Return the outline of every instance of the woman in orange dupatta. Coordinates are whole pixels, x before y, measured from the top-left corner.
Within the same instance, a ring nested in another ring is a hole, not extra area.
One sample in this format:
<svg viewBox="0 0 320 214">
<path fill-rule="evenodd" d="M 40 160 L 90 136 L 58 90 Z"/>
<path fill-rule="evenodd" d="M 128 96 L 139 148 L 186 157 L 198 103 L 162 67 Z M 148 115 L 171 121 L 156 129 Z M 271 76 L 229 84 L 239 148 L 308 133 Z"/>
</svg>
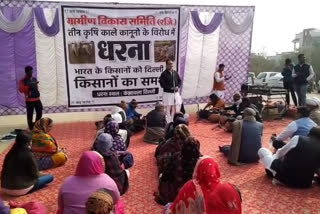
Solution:
<svg viewBox="0 0 320 214">
<path fill-rule="evenodd" d="M 38 162 L 39 170 L 44 170 L 57 167 L 64 165 L 67 160 L 67 156 L 64 149 L 59 149 L 58 145 L 56 141 L 50 133 L 49 133 L 52 128 L 53 121 L 49 118 L 42 118 L 36 122 L 32 131 L 32 147 L 31 149 L 35 156 Z"/>
</svg>

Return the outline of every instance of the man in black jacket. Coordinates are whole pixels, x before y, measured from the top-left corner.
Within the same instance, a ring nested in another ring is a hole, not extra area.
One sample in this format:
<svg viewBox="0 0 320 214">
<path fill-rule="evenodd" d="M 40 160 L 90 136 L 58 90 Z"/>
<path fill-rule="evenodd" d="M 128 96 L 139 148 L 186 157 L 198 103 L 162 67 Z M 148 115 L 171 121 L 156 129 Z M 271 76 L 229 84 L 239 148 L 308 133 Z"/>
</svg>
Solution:
<svg viewBox="0 0 320 214">
<path fill-rule="evenodd" d="M 273 183 L 276 184 L 281 183 L 286 185 L 290 187 L 301 188 L 306 188 L 311 186 L 315 174 L 319 174 L 320 164 L 320 127 L 315 127 L 310 130 L 309 136 L 300 136 L 296 135 L 284 146 L 280 149 L 273 155 L 271 151 L 265 148 L 261 148 L 258 152 L 260 158 L 262 163 L 268 171 L 267 170 L 268 175 L 274 177 Z"/>
<path fill-rule="evenodd" d="M 182 99 L 179 93 L 179 89 L 181 85 L 181 80 L 178 73 L 177 72 L 173 70 L 173 64 L 172 60 L 168 59 L 166 62 L 166 70 L 161 74 L 160 79 L 160 85 L 163 89 L 163 103 L 166 107 L 166 116 L 167 122 L 172 122 L 173 116 L 180 107 L 182 103 Z"/>
<path fill-rule="evenodd" d="M 298 56 L 299 64 L 295 66 L 294 65 L 294 69 L 292 73 L 292 77 L 294 78 L 294 82 L 295 84 L 296 90 L 298 97 L 298 102 L 299 106 L 305 106 L 306 104 L 306 97 L 308 85 L 314 76 L 314 72 L 312 66 L 308 64 L 305 63 L 305 58 L 304 54 L 299 54 Z"/>
</svg>

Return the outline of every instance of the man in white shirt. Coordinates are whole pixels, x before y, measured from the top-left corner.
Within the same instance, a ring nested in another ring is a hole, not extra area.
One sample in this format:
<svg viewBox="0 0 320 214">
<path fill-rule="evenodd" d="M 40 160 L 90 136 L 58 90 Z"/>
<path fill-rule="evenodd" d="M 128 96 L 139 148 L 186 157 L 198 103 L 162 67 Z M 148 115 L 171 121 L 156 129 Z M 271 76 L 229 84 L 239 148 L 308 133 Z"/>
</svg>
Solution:
<svg viewBox="0 0 320 214">
<path fill-rule="evenodd" d="M 306 63 L 305 62 L 305 58 L 304 54 L 299 54 L 298 56 L 299 64 L 297 64 L 294 68 L 292 72 L 292 76 L 294 79 L 295 88 L 298 96 L 298 102 L 299 106 L 305 106 L 306 104 L 306 97 L 308 85 L 314 76 L 314 72 L 312 66 Z"/>
<path fill-rule="evenodd" d="M 275 184 L 279 183 L 279 182 L 291 187 L 302 188 L 306 188 L 311 186 L 314 178 L 314 173 L 319 173 L 320 163 L 320 127 L 315 127 L 310 130 L 309 136 L 296 136 L 291 139 L 287 144 L 280 149 L 273 155 L 271 151 L 265 148 L 261 148 L 258 152 L 258 154 L 262 163 L 266 169 L 268 175 L 274 177 L 273 183 Z"/>
<path fill-rule="evenodd" d="M 307 136 L 312 128 L 317 126 L 317 125 L 314 121 L 310 119 L 310 112 L 309 108 L 305 107 L 298 107 L 298 111 L 299 119 L 292 121 L 280 135 L 276 137 L 270 137 L 273 142 L 273 146 L 275 149 L 279 149 L 285 145 L 284 141 L 297 135 L 302 136 Z"/>
</svg>

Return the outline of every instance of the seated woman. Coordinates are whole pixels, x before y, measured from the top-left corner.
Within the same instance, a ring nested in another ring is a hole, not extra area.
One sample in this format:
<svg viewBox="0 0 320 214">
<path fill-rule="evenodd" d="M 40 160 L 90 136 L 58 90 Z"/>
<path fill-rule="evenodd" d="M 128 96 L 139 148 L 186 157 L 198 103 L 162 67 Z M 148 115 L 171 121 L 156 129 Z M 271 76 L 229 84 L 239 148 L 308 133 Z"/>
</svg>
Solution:
<svg viewBox="0 0 320 214">
<path fill-rule="evenodd" d="M 246 108 L 243 113 L 243 120 L 238 120 L 233 123 L 232 142 L 231 146 L 227 146 L 219 147 L 221 152 L 228 156 L 228 162 L 234 165 L 238 165 L 241 163 L 248 163 L 257 162 L 259 159 L 258 155 L 258 151 L 261 147 L 261 143 L 263 131 L 263 124 L 256 121 L 255 116 L 255 111 L 250 108 Z"/>
<path fill-rule="evenodd" d="M 115 122 L 115 121 L 111 121 L 107 123 L 105 129 L 105 133 L 107 133 L 111 135 L 113 139 L 113 144 L 111 148 L 109 149 L 112 151 L 126 151 L 127 148 L 126 147 L 125 143 L 119 133 L 119 128 L 118 123 Z"/>
<path fill-rule="evenodd" d="M 32 145 L 31 149 L 35 156 L 38 162 L 39 170 L 44 170 L 61 166 L 65 164 L 67 160 L 66 150 L 63 148 L 60 150 L 56 141 L 50 133 L 49 133 L 52 128 L 53 121 L 49 118 L 42 118 L 36 122 L 33 128 L 32 133 Z"/>
<path fill-rule="evenodd" d="M 111 214 L 115 213 L 115 208 L 112 196 L 111 195 L 106 189 L 100 189 L 91 194 L 86 203 L 86 213 L 91 214 Z M 124 213 L 124 206 L 121 211 L 121 213 Z M 119 204 L 118 206 L 118 212 L 119 210 Z"/>
<path fill-rule="evenodd" d="M 122 195 L 128 190 L 129 186 L 128 174 L 129 172 L 125 170 L 121 167 L 121 163 L 118 156 L 119 156 L 116 152 L 112 152 L 110 149 L 112 148 L 113 143 L 113 139 L 111 135 L 104 133 L 100 135 L 99 135 L 96 140 L 94 144 L 93 149 L 98 152 L 102 155 L 105 163 L 105 173 L 109 175 L 115 182 L 117 186 L 121 196 Z"/>
<path fill-rule="evenodd" d="M 200 156 L 200 145 L 199 141 L 192 137 L 188 137 L 182 147 L 181 151 L 174 153 L 172 156 L 165 158 L 162 172 L 159 176 L 159 183 L 158 192 L 154 194 L 155 196 L 155 200 L 160 204 L 164 205 L 169 202 L 172 202 L 178 193 L 179 189 L 183 186 L 183 184 L 192 178 L 193 171 L 198 159 Z"/>
<path fill-rule="evenodd" d="M 58 213 L 62 214 L 65 213 L 86 213 L 86 203 L 88 199 L 92 193 L 99 189 L 105 189 L 109 192 L 112 197 L 113 201 L 116 206 L 116 213 L 118 213 L 117 206 L 120 200 L 120 194 L 116 184 L 111 177 L 104 173 L 104 169 L 103 160 L 102 156 L 98 153 L 93 151 L 86 151 L 81 156 L 76 169 L 75 175 L 69 177 L 65 180 L 60 189 L 58 197 Z"/>
<path fill-rule="evenodd" d="M 177 196 L 172 204 L 167 204 L 165 212 L 167 214 L 194 213 L 196 214 L 201 213 L 214 214 L 212 213 L 223 214 L 242 214 L 241 201 L 242 201 L 240 192 L 237 187 L 229 183 L 220 183 L 220 173 L 218 165 L 212 158 L 206 156 L 199 159 L 195 167 L 192 180 L 189 180 L 180 190 Z"/>
<path fill-rule="evenodd" d="M 262 163 L 267 170 L 267 174 L 273 177 L 273 183 L 276 184 L 280 183 L 295 188 L 306 188 L 311 187 L 316 174 L 320 175 L 320 143 L 319 145 L 320 137 L 320 128 L 319 126 L 311 129 L 311 130 L 308 136 L 294 136 L 286 145 L 281 148 L 273 155 L 271 151 L 265 148 L 261 148 L 258 153 Z"/>
<path fill-rule="evenodd" d="M 111 114 L 107 114 L 104 118 L 103 123 L 104 123 L 102 127 L 97 131 L 96 136 L 96 137 L 103 133 L 105 133 L 106 126 L 110 121 L 114 121 L 114 122 L 118 123 L 119 128 L 119 132 L 118 132 L 121 137 L 125 143 L 127 148 L 129 147 L 130 141 L 131 136 L 130 131 L 129 131 L 125 129 L 120 129 L 120 123 L 119 123 L 113 118 Z"/>
<path fill-rule="evenodd" d="M 310 110 L 306 107 L 298 107 L 298 119 L 294 121 L 291 122 L 282 133 L 278 136 L 272 136 L 271 138 L 273 146 L 276 150 L 284 146 L 286 140 L 295 136 L 296 135 L 303 136 L 307 136 L 312 128 L 317 126 L 317 125 L 314 121 L 310 119 Z"/>
<path fill-rule="evenodd" d="M 171 122 L 168 124 L 167 125 L 165 133 L 165 140 L 167 140 L 174 136 L 174 131 L 177 126 L 181 124 L 187 125 L 188 127 L 188 122 L 185 118 L 183 113 L 179 112 L 175 113 L 173 118 L 173 122 Z"/>
<path fill-rule="evenodd" d="M 164 163 L 164 161 L 166 158 L 171 156 L 177 152 L 180 152 L 183 144 L 184 144 L 186 139 L 191 135 L 189 130 L 187 126 L 182 124 L 180 124 L 175 128 L 175 132 L 174 137 L 168 140 L 161 144 L 156 148 L 155 155 L 157 163 L 158 169 L 159 174 L 161 174 Z"/>
<path fill-rule="evenodd" d="M 160 103 L 156 103 L 155 108 L 155 109 L 148 113 L 146 117 L 146 123 L 147 127 L 146 132 L 143 138 L 144 142 L 155 144 L 158 144 L 160 140 L 164 138 L 165 136 L 166 116 L 164 109 L 164 105 Z"/>
<path fill-rule="evenodd" d="M 1 173 L 1 187 L 3 192 L 9 195 L 16 196 L 21 196 L 40 189 L 47 185 L 49 183 L 53 181 L 53 175 L 41 175 L 38 169 L 37 162 L 31 150 L 31 142 L 32 138 L 30 134 L 26 131 L 22 131 L 18 133 L 14 144 L 10 150 L 5 157 Z"/>
</svg>

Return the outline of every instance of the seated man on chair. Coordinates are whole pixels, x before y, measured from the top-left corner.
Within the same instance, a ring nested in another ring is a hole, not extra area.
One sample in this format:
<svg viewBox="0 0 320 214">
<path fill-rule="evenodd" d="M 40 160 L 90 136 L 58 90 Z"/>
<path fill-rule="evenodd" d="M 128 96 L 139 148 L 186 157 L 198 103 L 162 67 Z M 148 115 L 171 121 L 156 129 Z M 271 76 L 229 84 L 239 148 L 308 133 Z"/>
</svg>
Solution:
<svg viewBox="0 0 320 214">
<path fill-rule="evenodd" d="M 300 117 L 296 120 L 291 122 L 282 133 L 278 136 L 277 137 L 273 136 L 271 138 L 273 146 L 275 149 L 279 149 L 285 145 L 284 141 L 297 135 L 302 136 L 307 136 L 312 128 L 316 126 L 316 123 L 312 120 L 310 118 L 310 110 L 306 107 L 298 107 L 298 117 Z"/>
<path fill-rule="evenodd" d="M 258 151 L 261 147 L 261 142 L 263 131 L 263 124 L 256 121 L 255 116 L 255 111 L 250 108 L 246 108 L 243 113 L 243 120 L 238 120 L 233 123 L 232 143 L 231 146 L 225 146 L 219 147 L 220 151 L 224 153 L 228 158 L 228 163 L 234 165 L 238 165 L 241 163 L 248 163 L 257 162 L 259 159 L 258 155 Z"/>
<path fill-rule="evenodd" d="M 286 145 L 281 148 L 273 155 L 271 151 L 265 148 L 261 148 L 258 153 L 262 163 L 266 169 L 268 175 L 274 178 L 273 181 L 274 184 L 284 184 L 290 187 L 299 188 L 306 188 L 311 187 L 315 174 L 319 175 L 320 163 L 320 126 L 311 128 L 309 136 L 294 136 Z"/>
</svg>

